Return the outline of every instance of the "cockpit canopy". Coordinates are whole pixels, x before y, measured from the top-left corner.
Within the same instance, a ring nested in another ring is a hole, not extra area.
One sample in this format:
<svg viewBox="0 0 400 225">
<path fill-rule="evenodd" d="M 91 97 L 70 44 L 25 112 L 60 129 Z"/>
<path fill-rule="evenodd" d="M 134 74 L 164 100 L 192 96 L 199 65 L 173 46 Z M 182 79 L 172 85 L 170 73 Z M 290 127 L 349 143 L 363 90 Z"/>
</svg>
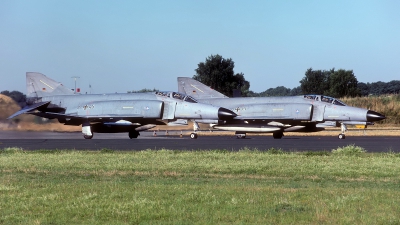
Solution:
<svg viewBox="0 0 400 225">
<path fill-rule="evenodd" d="M 164 97 L 173 98 L 188 102 L 193 103 L 197 103 L 198 101 L 192 97 L 178 92 L 162 91 L 160 91 L 155 93 L 156 95 Z"/>
<path fill-rule="evenodd" d="M 336 105 L 342 106 L 346 106 L 346 104 L 339 100 L 328 96 L 320 95 L 304 95 L 304 98 L 307 99 L 329 103 Z"/>
</svg>

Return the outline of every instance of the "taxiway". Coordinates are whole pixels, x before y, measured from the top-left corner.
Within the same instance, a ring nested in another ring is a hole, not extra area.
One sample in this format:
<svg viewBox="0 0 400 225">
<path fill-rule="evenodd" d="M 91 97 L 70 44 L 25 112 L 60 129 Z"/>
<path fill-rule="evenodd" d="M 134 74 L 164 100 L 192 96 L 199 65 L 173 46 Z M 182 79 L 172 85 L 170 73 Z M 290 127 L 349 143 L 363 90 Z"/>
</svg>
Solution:
<svg viewBox="0 0 400 225">
<path fill-rule="evenodd" d="M 339 140 L 336 136 L 288 136 L 281 139 L 274 139 L 270 136 L 249 136 L 244 139 L 238 139 L 234 136 L 223 136 L 199 135 L 199 139 L 190 139 L 188 135 L 181 137 L 178 135 L 159 135 L 154 137 L 151 132 L 142 132 L 138 139 L 129 139 L 125 133 L 111 134 L 100 134 L 96 133 L 94 138 L 89 140 L 83 139 L 81 132 L 72 133 L 50 132 L 30 132 L 8 131 L 0 131 L 0 149 L 8 147 L 19 147 L 25 150 L 52 150 L 56 149 L 61 150 L 65 149 L 86 150 L 97 150 L 106 149 L 136 151 L 152 149 L 153 150 L 167 149 L 174 150 L 221 150 L 236 151 L 247 148 L 251 149 L 266 150 L 272 148 L 281 149 L 285 151 L 330 151 L 339 147 L 350 145 L 360 146 L 364 148 L 369 152 L 400 152 L 400 137 L 378 136 L 350 136 L 343 140 Z"/>
</svg>

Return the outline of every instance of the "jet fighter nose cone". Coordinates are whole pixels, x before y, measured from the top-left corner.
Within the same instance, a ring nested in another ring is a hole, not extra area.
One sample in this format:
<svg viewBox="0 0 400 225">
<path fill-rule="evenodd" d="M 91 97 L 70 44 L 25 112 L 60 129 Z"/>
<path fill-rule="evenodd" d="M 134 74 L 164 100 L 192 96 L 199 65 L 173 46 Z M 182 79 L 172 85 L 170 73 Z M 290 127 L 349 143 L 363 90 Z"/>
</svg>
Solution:
<svg viewBox="0 0 400 225">
<path fill-rule="evenodd" d="M 378 121 L 382 120 L 386 118 L 385 116 L 381 114 L 371 110 L 368 110 L 367 113 L 367 121 L 370 122 Z"/>
<path fill-rule="evenodd" d="M 231 119 L 237 116 L 237 114 L 228 109 L 224 108 L 220 107 L 222 108 L 219 108 L 218 113 L 218 118 L 221 120 L 226 120 Z"/>
</svg>

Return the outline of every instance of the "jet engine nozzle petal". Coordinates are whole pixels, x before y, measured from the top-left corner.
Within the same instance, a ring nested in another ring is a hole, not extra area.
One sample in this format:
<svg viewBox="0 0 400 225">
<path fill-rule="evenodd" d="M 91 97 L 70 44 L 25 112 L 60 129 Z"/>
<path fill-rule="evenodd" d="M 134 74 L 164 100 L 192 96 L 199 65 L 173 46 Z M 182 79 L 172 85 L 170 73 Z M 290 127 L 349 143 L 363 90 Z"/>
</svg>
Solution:
<svg viewBox="0 0 400 225">
<path fill-rule="evenodd" d="M 367 113 L 366 118 L 367 116 L 367 121 L 370 122 L 378 121 L 382 120 L 386 118 L 385 116 L 381 114 L 371 110 L 368 110 Z"/>
<path fill-rule="evenodd" d="M 237 116 L 237 114 L 230 110 L 222 107 L 220 107 L 218 111 L 218 118 L 221 120 L 227 120 L 232 119 Z"/>
</svg>

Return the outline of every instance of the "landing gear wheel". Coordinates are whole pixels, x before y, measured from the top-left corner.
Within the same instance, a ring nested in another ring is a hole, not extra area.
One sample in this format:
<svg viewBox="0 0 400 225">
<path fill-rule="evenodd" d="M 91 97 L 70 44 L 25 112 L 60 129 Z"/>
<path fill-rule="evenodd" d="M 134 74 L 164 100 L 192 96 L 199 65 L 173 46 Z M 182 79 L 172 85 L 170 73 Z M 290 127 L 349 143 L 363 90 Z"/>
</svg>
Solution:
<svg viewBox="0 0 400 225">
<path fill-rule="evenodd" d="M 93 138 L 93 134 L 91 135 L 83 135 L 84 139 L 92 139 Z"/>
<path fill-rule="evenodd" d="M 276 139 L 281 139 L 283 136 L 283 132 L 274 132 L 273 134 L 273 138 Z"/>
<path fill-rule="evenodd" d="M 82 125 L 82 132 L 84 139 L 92 139 L 93 137 L 93 133 L 89 122 L 84 122 Z"/>
<path fill-rule="evenodd" d="M 140 134 L 138 131 L 134 130 L 133 131 L 129 131 L 129 135 L 128 133 L 130 139 L 137 138 Z"/>
<path fill-rule="evenodd" d="M 190 136 L 191 139 L 197 139 L 197 133 L 191 133 Z"/>
<path fill-rule="evenodd" d="M 345 139 L 345 134 L 339 134 L 338 137 L 340 139 Z"/>
</svg>

